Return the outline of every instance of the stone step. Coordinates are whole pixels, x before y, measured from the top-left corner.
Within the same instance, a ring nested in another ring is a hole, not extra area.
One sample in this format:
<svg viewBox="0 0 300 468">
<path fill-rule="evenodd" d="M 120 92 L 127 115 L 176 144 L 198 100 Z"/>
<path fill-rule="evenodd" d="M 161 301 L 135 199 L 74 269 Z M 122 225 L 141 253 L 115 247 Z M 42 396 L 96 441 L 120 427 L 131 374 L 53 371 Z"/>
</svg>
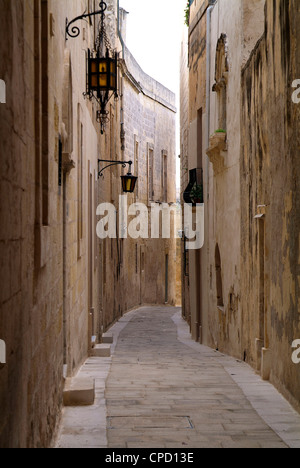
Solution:
<svg viewBox="0 0 300 468">
<path fill-rule="evenodd" d="M 109 333 L 104 333 L 102 336 L 102 343 L 105 344 L 112 344 L 113 342 L 113 335 Z"/>
<path fill-rule="evenodd" d="M 64 406 L 86 406 L 94 404 L 95 396 L 95 380 L 88 378 L 74 377 L 76 378 L 67 378 L 66 381 L 63 396 Z"/>
<path fill-rule="evenodd" d="M 111 355 L 111 346 L 108 344 L 98 344 L 93 348 L 91 352 L 91 356 L 96 357 L 110 357 Z"/>
</svg>

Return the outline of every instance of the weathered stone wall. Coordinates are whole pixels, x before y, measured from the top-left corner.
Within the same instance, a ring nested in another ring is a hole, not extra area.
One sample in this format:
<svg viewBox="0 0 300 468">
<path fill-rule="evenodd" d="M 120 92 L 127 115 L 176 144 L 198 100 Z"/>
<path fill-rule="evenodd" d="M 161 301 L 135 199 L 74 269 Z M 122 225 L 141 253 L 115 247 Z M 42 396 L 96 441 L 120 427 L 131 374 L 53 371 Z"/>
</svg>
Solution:
<svg viewBox="0 0 300 468">
<path fill-rule="evenodd" d="M 189 127 L 188 168 L 202 167 L 204 172 L 205 244 L 200 254 L 190 254 L 190 284 L 184 284 L 184 295 L 190 294 L 191 331 L 194 338 L 248 362 L 260 372 L 265 379 L 269 379 L 299 407 L 299 369 L 292 361 L 292 343 L 299 337 L 299 211 L 298 194 L 299 164 L 297 157 L 299 145 L 299 106 L 292 102 L 293 81 L 299 78 L 299 33 L 296 26 L 299 16 L 299 5 L 296 1 L 218 0 L 212 6 L 210 28 L 208 28 L 207 2 L 196 1 L 192 2 L 189 35 Z M 182 132 L 188 112 L 182 107 Z M 202 116 L 202 129 L 203 153 L 201 159 L 201 125 L 199 116 Z"/>
<path fill-rule="evenodd" d="M 157 200 L 161 200 L 162 160 L 166 156 L 168 169 L 167 202 L 175 202 L 175 97 L 170 91 L 144 74 L 131 56 L 127 54 L 130 77 L 117 101 L 111 100 L 108 105 L 110 120 L 102 137 L 96 118 L 97 105 L 82 96 L 86 88 L 86 50 L 94 45 L 95 22 L 79 22 L 80 37 L 65 40 L 65 23 L 83 13 L 93 3 L 86 0 L 19 0 L 13 1 L 1 0 L 0 35 L 0 78 L 6 81 L 7 104 L 0 104 L 0 209 L 1 217 L 0 240 L 0 339 L 6 342 L 7 362 L 0 369 L 0 447 L 48 447 L 59 420 L 65 376 L 73 377 L 90 352 L 92 337 L 100 341 L 102 332 L 126 311 L 143 303 L 165 303 L 166 256 L 168 255 L 169 281 L 168 302 L 173 305 L 176 299 L 175 273 L 176 269 L 176 255 L 175 240 L 140 241 L 112 239 L 102 241 L 96 238 L 96 206 L 105 201 L 117 204 L 121 189 L 120 176 L 123 170 L 119 167 L 106 171 L 104 180 L 98 180 L 98 158 L 113 160 L 133 159 L 135 134 L 138 142 L 139 190 L 129 201 L 147 201 L 147 143 L 152 143 L 155 157 L 154 182 Z M 117 34 L 117 0 L 108 1 L 107 31 L 114 47 L 121 49 Z M 121 149 L 121 120 L 126 129 L 126 150 Z M 134 75 L 141 82 L 137 91 L 130 81 Z M 120 76 L 127 80 L 120 61 Z"/>
<path fill-rule="evenodd" d="M 180 62 L 180 158 L 181 180 L 181 203 L 184 203 L 182 195 L 188 185 L 189 179 L 188 143 L 189 139 L 189 79 L 188 56 L 188 30 L 185 26 L 182 35 Z M 189 324 L 191 323 L 191 312 L 189 294 L 189 276 L 188 269 L 189 255 L 185 245 L 184 239 L 182 239 L 181 244 L 181 259 L 182 257 L 181 268 L 182 294 L 182 314 Z M 180 229 L 183 230 L 183 223 Z"/>
<path fill-rule="evenodd" d="M 49 445 L 57 423 L 62 402 L 63 378 L 63 364 L 67 365 L 67 375 L 73 375 L 87 355 L 91 333 L 89 313 L 98 293 L 96 289 L 93 298 L 89 298 L 88 273 L 90 269 L 89 242 L 92 225 L 89 221 L 89 192 L 88 186 L 91 173 L 94 182 L 97 165 L 97 135 L 92 119 L 92 106 L 84 100 L 82 93 L 85 89 L 85 56 L 83 49 L 87 48 L 93 33 L 93 27 L 85 25 L 80 38 L 65 42 L 65 21 L 82 13 L 87 6 L 87 1 L 1 1 L 0 54 L 0 75 L 7 83 L 7 105 L 0 105 L 1 189 L 1 263 L 0 336 L 7 344 L 7 363 L 0 371 L 0 447 L 45 447 Z M 62 168 L 59 181 L 59 137 L 62 142 Z M 82 214 L 82 232 L 78 235 L 79 209 Z M 92 269 L 96 282 L 97 270 Z M 79 185 L 79 166 L 82 175 Z"/>
<path fill-rule="evenodd" d="M 300 107 L 292 102 L 292 81 L 300 77 L 300 55 L 299 51 L 300 35 L 298 24 L 300 15 L 299 6 L 297 0 L 266 2 L 266 27 L 264 36 L 253 52 L 243 71 L 242 78 L 242 150 L 241 173 L 242 226 L 242 282 L 243 346 L 247 353 L 248 361 L 274 383 L 299 407 L 300 395 L 300 379 L 299 366 L 293 364 L 291 358 L 293 340 L 300 338 L 299 313 L 299 243 L 300 221 L 299 188 L 300 165 L 299 160 L 299 138 Z M 254 219 L 258 214 L 262 217 Z M 265 349 L 261 355 L 261 347 Z"/>
<path fill-rule="evenodd" d="M 220 118 L 219 97 L 217 92 L 212 92 L 213 86 L 220 79 L 218 70 L 222 68 L 222 73 L 226 74 L 226 63 L 228 70 L 226 89 L 226 118 L 222 128 L 226 133 L 226 144 L 221 152 L 215 151 L 216 160 L 209 156 L 209 166 L 206 170 L 205 178 L 208 190 L 207 213 L 205 230 L 208 253 L 206 268 L 203 272 L 204 291 L 208 291 L 208 300 L 209 314 L 203 317 L 203 338 L 205 343 L 229 353 L 240 357 L 240 311 L 239 306 L 240 288 L 239 281 L 240 267 L 239 263 L 240 241 L 239 159 L 240 155 L 240 114 L 239 110 L 240 94 L 241 43 L 242 27 L 241 21 L 242 11 L 241 2 L 230 0 L 217 2 L 211 14 L 210 75 L 210 116 L 209 127 L 205 130 L 209 135 L 209 148 L 214 147 L 214 137 L 216 130 L 221 129 Z M 225 37 L 225 51 L 224 56 L 218 53 L 221 37 Z M 220 264 L 217 258 L 220 254 Z"/>
<path fill-rule="evenodd" d="M 162 152 L 166 151 L 168 171 L 167 203 L 172 203 L 176 202 L 175 185 L 175 96 L 168 90 L 144 73 L 140 68 L 126 47 L 120 75 L 121 89 L 120 103 L 122 110 L 122 128 L 125 133 L 123 142 L 124 150 L 119 147 L 121 125 L 116 128 L 118 142 L 117 147 L 116 159 L 133 161 L 133 173 L 139 177 L 135 194 L 128 196 L 128 206 L 135 202 L 144 204 L 150 208 L 148 196 L 149 173 L 148 162 L 148 150 L 151 145 L 154 157 L 154 171 L 153 176 L 155 197 L 151 201 L 162 202 L 162 167 L 163 157 Z M 120 240 L 119 250 L 120 260 L 120 269 L 118 274 L 114 267 L 108 273 L 114 285 L 119 284 L 121 299 L 116 305 L 108 290 L 104 299 L 104 328 L 106 328 L 127 311 L 141 304 L 160 304 L 165 302 L 165 279 L 166 255 L 168 255 L 169 282 L 168 301 L 173 306 L 176 302 L 176 286 L 175 282 L 176 268 L 176 247 L 174 239 L 167 240 L 159 239 L 128 239 Z M 120 175 L 122 170 L 116 169 L 113 176 L 116 183 L 112 199 L 118 207 L 118 197 L 120 193 Z M 150 213 L 149 215 L 149 236 L 150 232 Z"/>
<path fill-rule="evenodd" d="M 143 203 L 150 208 L 149 197 L 149 178 L 148 155 L 149 147 L 153 150 L 154 163 L 153 180 L 154 193 L 153 202 L 163 202 L 162 185 L 163 151 L 167 158 L 167 203 L 176 202 L 175 183 L 175 97 L 172 92 L 149 76 L 145 74 L 125 45 L 122 37 L 116 47 L 121 50 L 119 68 L 119 98 L 117 102 L 111 101 L 110 110 L 111 122 L 107 126 L 105 135 L 100 138 L 100 154 L 105 159 L 133 161 L 132 172 L 139 177 L 134 195 L 128 195 L 128 207 L 133 203 Z M 101 313 L 100 326 L 105 330 L 126 312 L 142 304 L 163 304 L 166 299 L 166 258 L 168 254 L 168 302 L 174 306 L 176 302 L 176 246 L 175 239 L 128 239 L 108 239 L 98 242 L 101 262 L 100 275 L 100 309 Z M 106 172 L 104 180 L 100 182 L 99 201 L 113 203 L 119 216 L 119 197 L 122 193 L 120 178 L 127 170 L 117 166 Z M 119 27 L 126 31 L 126 14 L 122 14 Z M 151 236 L 149 215 L 149 236 Z"/>
<path fill-rule="evenodd" d="M 204 167 L 205 161 L 205 134 L 203 130 L 202 134 L 202 143 L 198 137 L 201 125 L 198 121 L 198 111 L 202 113 L 202 125 L 203 129 L 206 116 L 206 49 L 206 10 L 208 6 L 208 0 L 197 0 L 192 3 L 190 15 L 190 25 L 188 39 L 188 56 L 189 78 L 188 82 L 189 90 L 188 94 L 189 100 L 188 113 L 188 117 L 182 117 L 188 119 L 188 131 L 185 132 L 188 139 L 183 145 L 188 149 L 187 164 L 183 169 L 188 172 L 186 175 L 189 182 L 189 171 L 195 169 L 200 169 Z M 184 313 L 190 322 L 192 337 L 196 340 L 201 339 L 201 329 L 202 325 L 201 308 L 201 302 L 205 295 L 201 293 L 201 282 L 204 277 L 200 272 L 201 268 L 207 263 L 200 257 L 202 252 L 192 250 L 186 253 L 186 258 L 188 262 L 186 269 L 186 273 L 188 276 L 183 283 L 185 289 L 186 303 L 184 307 Z M 206 183 L 203 191 L 207 190 Z"/>
</svg>

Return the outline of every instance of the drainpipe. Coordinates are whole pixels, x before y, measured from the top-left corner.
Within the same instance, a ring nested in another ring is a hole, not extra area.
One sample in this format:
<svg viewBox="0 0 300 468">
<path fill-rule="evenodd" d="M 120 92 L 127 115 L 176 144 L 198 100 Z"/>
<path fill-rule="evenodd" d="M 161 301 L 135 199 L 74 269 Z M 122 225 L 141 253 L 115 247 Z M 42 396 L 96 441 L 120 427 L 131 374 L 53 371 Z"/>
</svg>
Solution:
<svg viewBox="0 0 300 468">
<path fill-rule="evenodd" d="M 211 98 L 210 100 L 211 86 L 211 14 L 214 7 L 216 3 L 216 0 L 210 0 L 209 6 L 207 10 L 207 26 L 206 49 L 206 131 L 207 129 L 206 138 L 206 148 L 210 147 L 209 146 L 210 130 L 210 106 Z M 206 182 L 208 193 L 209 195 L 209 159 L 207 155 L 206 176 Z"/>
<path fill-rule="evenodd" d="M 206 138 L 206 148 L 210 147 L 209 146 L 210 130 L 210 105 L 211 101 L 210 97 L 211 89 L 211 15 L 216 3 L 216 0 L 210 0 L 209 6 L 207 10 L 207 27 L 206 50 L 206 131 L 207 129 Z M 206 183 L 208 196 L 209 198 L 209 159 L 207 155 L 206 174 Z"/>
<path fill-rule="evenodd" d="M 125 141 L 124 117 L 123 96 L 124 89 L 123 86 L 123 77 L 121 77 L 120 84 L 120 98 L 121 102 L 120 111 L 120 132 L 121 146 L 122 158 L 124 161 Z M 117 30 L 118 36 L 122 46 L 122 58 L 124 61 L 125 55 L 125 51 L 124 53 L 125 45 L 125 44 L 121 34 L 120 27 L 120 13 L 119 0 L 117 0 Z"/>
</svg>

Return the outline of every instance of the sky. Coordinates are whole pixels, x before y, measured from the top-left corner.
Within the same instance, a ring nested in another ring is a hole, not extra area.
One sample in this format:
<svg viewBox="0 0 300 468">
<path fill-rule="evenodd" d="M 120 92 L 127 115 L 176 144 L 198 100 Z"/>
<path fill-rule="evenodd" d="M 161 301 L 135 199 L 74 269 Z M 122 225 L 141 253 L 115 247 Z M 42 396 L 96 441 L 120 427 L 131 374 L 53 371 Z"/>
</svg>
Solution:
<svg viewBox="0 0 300 468">
<path fill-rule="evenodd" d="M 120 0 L 120 6 L 130 13 L 127 17 L 127 32 L 126 45 L 144 71 L 176 94 L 177 98 L 177 107 L 178 111 L 177 118 L 177 143 L 176 158 L 179 154 L 179 71 L 179 63 L 182 32 L 184 25 L 184 12 L 187 2 L 186 0 Z M 177 169 L 177 184 L 179 180 L 179 175 Z"/>
</svg>

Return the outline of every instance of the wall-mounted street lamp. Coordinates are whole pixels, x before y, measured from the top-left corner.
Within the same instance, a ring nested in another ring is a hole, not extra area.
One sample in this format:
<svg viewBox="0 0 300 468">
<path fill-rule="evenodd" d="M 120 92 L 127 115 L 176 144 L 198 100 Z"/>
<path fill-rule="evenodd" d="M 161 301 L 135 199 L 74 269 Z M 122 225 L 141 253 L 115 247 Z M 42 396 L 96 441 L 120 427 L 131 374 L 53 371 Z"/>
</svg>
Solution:
<svg viewBox="0 0 300 468">
<path fill-rule="evenodd" d="M 90 100 L 94 99 L 99 103 L 100 109 L 97 113 L 97 120 L 101 126 L 101 134 L 103 134 L 105 129 L 105 125 L 109 120 L 109 112 L 105 109 L 112 96 L 118 99 L 117 86 L 117 72 L 118 56 L 117 52 L 113 50 L 108 38 L 105 27 L 105 12 L 108 6 L 104 1 L 100 1 L 100 10 L 89 14 L 84 14 L 75 18 L 70 22 L 66 21 L 66 41 L 69 37 L 74 38 L 79 36 L 80 30 L 78 27 L 73 25 L 76 21 L 101 14 L 101 19 L 99 23 L 99 31 L 94 46 L 93 50 L 88 49 L 87 56 L 87 82 L 85 96 L 89 97 Z"/>
<path fill-rule="evenodd" d="M 122 167 L 126 168 L 127 164 L 129 167 L 127 175 L 125 175 L 121 176 L 122 184 L 123 191 L 126 193 L 133 193 L 135 188 L 138 177 L 132 175 L 131 170 L 132 165 L 132 161 L 125 162 L 123 161 L 116 161 L 104 160 L 98 159 L 98 178 L 103 177 L 103 173 L 107 168 L 118 165 L 122 165 Z M 106 166 L 101 169 L 100 168 L 100 163 L 108 163 Z"/>
</svg>

